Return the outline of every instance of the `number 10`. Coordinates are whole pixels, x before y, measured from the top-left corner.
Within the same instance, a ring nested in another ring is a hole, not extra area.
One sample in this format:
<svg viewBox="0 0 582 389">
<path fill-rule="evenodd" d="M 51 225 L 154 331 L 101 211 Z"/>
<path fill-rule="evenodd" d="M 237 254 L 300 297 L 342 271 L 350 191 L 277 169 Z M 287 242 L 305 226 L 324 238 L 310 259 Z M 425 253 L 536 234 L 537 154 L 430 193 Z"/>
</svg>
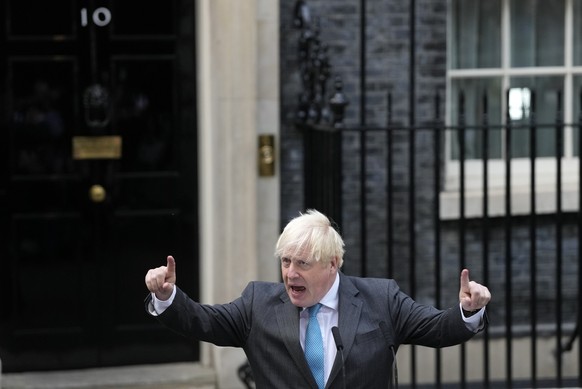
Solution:
<svg viewBox="0 0 582 389">
<path fill-rule="evenodd" d="M 103 7 L 99 7 L 93 11 L 92 16 L 92 20 L 94 24 L 100 27 L 103 27 L 109 24 L 111 20 L 111 13 L 108 8 Z M 88 24 L 88 13 L 86 8 L 81 8 L 81 25 L 85 28 Z"/>
</svg>

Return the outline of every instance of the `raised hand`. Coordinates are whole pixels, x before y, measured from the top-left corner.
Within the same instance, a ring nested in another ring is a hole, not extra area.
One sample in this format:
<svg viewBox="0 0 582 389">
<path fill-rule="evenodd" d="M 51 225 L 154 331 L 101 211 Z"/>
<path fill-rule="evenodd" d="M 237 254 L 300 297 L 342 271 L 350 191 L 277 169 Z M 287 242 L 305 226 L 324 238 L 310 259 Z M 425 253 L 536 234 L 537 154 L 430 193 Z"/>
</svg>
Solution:
<svg viewBox="0 0 582 389">
<path fill-rule="evenodd" d="M 480 309 L 487 305 L 491 298 L 491 294 L 488 288 L 469 279 L 469 270 L 463 268 L 460 278 L 460 286 L 459 299 L 463 310 L 471 312 L 471 311 L 475 311 Z"/>
<path fill-rule="evenodd" d="M 176 280 L 176 270 L 175 261 L 172 256 L 167 256 L 167 265 L 152 269 L 148 271 L 145 277 L 145 282 L 147 287 L 150 292 L 155 293 L 156 298 L 162 301 L 168 300 L 172 294 Z"/>
</svg>

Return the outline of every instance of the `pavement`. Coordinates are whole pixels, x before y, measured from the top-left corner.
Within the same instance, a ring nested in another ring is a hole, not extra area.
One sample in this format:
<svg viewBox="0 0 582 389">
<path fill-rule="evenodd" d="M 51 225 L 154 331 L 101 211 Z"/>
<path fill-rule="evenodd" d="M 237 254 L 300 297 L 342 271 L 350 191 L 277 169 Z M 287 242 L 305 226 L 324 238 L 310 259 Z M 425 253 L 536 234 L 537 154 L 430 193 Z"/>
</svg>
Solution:
<svg viewBox="0 0 582 389">
<path fill-rule="evenodd" d="M 3 374 L 0 381 L 0 389 L 147 389 L 216 389 L 216 375 L 214 370 L 202 366 L 198 363 L 174 363 L 170 364 L 144 365 L 63 371 L 13 373 Z"/>
</svg>

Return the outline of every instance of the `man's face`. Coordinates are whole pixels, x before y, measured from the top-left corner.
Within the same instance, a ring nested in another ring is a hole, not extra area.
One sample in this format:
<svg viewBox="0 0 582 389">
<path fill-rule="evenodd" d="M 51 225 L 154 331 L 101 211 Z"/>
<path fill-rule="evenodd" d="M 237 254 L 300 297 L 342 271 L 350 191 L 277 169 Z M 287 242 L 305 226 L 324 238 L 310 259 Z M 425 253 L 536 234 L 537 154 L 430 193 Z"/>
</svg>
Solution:
<svg viewBox="0 0 582 389">
<path fill-rule="evenodd" d="M 335 258 L 328 263 L 321 261 L 318 262 L 310 258 L 303 257 L 295 253 L 281 257 L 281 263 L 282 277 L 288 294 L 291 301 L 295 306 L 302 307 L 309 307 L 315 305 L 322 299 L 332 286 L 337 273 L 337 259 Z"/>
</svg>

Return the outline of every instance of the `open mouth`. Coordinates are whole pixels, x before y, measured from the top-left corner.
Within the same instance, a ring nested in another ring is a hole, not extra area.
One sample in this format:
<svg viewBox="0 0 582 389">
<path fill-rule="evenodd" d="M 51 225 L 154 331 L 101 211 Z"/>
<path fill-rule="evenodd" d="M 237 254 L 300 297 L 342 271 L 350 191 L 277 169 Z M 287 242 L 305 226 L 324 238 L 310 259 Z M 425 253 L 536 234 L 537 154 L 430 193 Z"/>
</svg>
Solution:
<svg viewBox="0 0 582 389">
<path fill-rule="evenodd" d="M 292 286 L 290 287 L 293 292 L 298 293 L 305 291 L 306 288 L 302 286 Z"/>
</svg>

